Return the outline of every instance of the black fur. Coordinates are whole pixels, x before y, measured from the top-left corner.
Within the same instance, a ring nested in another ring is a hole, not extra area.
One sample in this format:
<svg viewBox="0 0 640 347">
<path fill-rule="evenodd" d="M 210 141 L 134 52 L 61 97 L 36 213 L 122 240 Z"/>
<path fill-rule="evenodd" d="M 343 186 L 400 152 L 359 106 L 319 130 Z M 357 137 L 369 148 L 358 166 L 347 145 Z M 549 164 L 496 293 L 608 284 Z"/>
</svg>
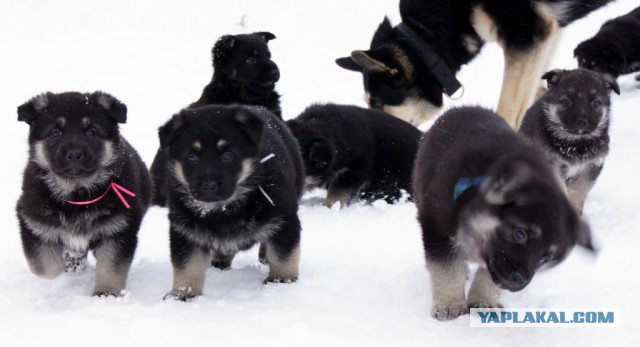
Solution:
<svg viewBox="0 0 640 347">
<path fill-rule="evenodd" d="M 414 175 L 414 197 L 416 201 L 428 267 L 449 269 L 443 273 L 431 271 L 434 293 L 434 316 L 439 319 L 450 319 L 467 310 L 464 295 L 464 284 L 467 260 L 474 261 L 487 268 L 493 282 L 501 288 L 516 291 L 525 287 L 543 263 L 555 264 L 563 260 L 577 242 L 591 248 L 588 228 L 581 220 L 564 194 L 560 183 L 543 155 L 519 136 L 495 113 L 479 107 L 454 108 L 441 116 L 423 138 L 416 159 Z M 463 292 L 446 294 L 459 295 L 462 307 L 442 301 L 438 294 L 456 281 Z M 463 179 L 486 176 L 479 184 L 470 186 L 455 200 L 454 189 Z M 469 307 L 486 306 L 500 306 L 497 302 L 481 302 L 468 302 Z M 524 231 L 524 242 L 516 242 L 514 235 Z"/>
<path fill-rule="evenodd" d="M 300 225 L 297 214 L 298 202 L 302 192 L 303 178 L 303 167 L 296 141 L 283 123 L 264 108 L 253 108 L 238 106 L 206 106 L 182 111 L 159 129 L 161 147 L 168 150 L 169 158 L 167 172 L 171 172 L 169 179 L 168 200 L 170 225 L 171 258 L 176 274 L 192 267 L 204 276 L 204 268 L 188 264 L 196 254 L 206 253 L 216 267 L 227 268 L 236 252 L 248 249 L 258 242 L 266 244 L 266 256 L 269 263 L 269 248 L 282 261 L 293 258 L 299 246 L 300 234 Z M 169 295 L 185 300 L 202 292 L 197 283 L 177 284 L 174 280 L 174 289 Z M 297 263 L 295 274 L 278 275 L 272 265 L 268 281 L 291 281 L 297 278 Z M 276 155 L 263 163 L 259 162 L 271 154 Z"/>
<path fill-rule="evenodd" d="M 640 70 L 640 6 L 627 14 L 605 22 L 595 36 L 581 43 L 575 48 L 574 53 L 580 67 L 608 74 L 616 78 L 621 75 L 631 73 Z"/>
<path fill-rule="evenodd" d="M 212 56 L 214 72 L 211 82 L 205 87 L 199 100 L 189 106 L 196 107 L 214 104 L 240 104 L 261 106 L 266 107 L 281 120 L 280 96 L 275 90 L 275 84 L 280 78 L 279 68 L 271 59 L 271 55 L 267 42 L 277 37 L 269 32 L 257 32 L 252 34 L 234 35 L 226 35 L 219 38 L 212 50 Z"/>
<path fill-rule="evenodd" d="M 610 91 L 619 92 L 618 85 L 614 80 L 599 73 L 583 69 L 576 70 L 552 70 L 542 77 L 548 81 L 548 90 L 526 113 L 520 131 L 526 136 L 533 139 L 544 147 L 552 164 L 561 174 L 566 184 L 573 203 L 581 213 L 586 195 L 595 182 L 602 168 L 609 149 L 609 130 Z"/>
<path fill-rule="evenodd" d="M 24 251 L 31 269 L 36 275 L 50 278 L 59 275 L 65 268 L 65 251 L 82 254 L 89 250 L 93 250 L 97 260 L 95 295 L 120 295 L 125 286 L 126 277 L 137 245 L 137 231 L 150 202 L 151 189 L 150 178 L 146 167 L 136 152 L 119 133 L 118 124 L 126 121 L 126 106 L 109 94 L 98 92 L 87 94 L 71 92 L 62 94 L 46 93 L 35 97 L 18 108 L 18 120 L 30 124 L 29 147 L 29 161 L 24 173 L 22 195 L 17 205 L 17 211 Z M 108 191 L 112 181 L 135 193 L 136 197 L 124 196 L 132 208 L 127 209 L 113 191 Z M 107 191 L 103 199 L 85 206 L 72 205 L 67 201 L 86 201 L 95 199 Z M 78 264 L 74 264 L 78 259 L 68 258 L 67 270 L 74 270 Z"/>
<path fill-rule="evenodd" d="M 449 68 L 455 73 L 477 55 L 484 44 L 483 40 L 474 29 L 471 22 L 472 9 L 480 4 L 496 24 L 499 36 L 506 50 L 526 52 L 542 38 L 548 34 L 548 28 L 543 19 L 534 8 L 541 3 L 556 5 L 563 3 L 567 5 L 562 17 L 556 18 L 560 26 L 564 26 L 611 1 L 611 0 L 584 1 L 574 0 L 462 0 L 458 1 L 438 0 L 427 1 L 421 0 L 400 0 L 400 11 L 402 22 L 409 26 L 425 41 L 429 48 L 439 55 Z M 436 107 L 441 107 L 443 102 L 443 88 L 428 69 L 421 64 L 416 52 L 395 35 L 389 21 L 386 17 L 377 29 L 371 42 L 370 49 L 364 52 L 354 51 L 351 56 L 337 59 L 337 64 L 345 69 L 362 72 L 365 90 L 370 96 L 369 105 L 373 108 L 381 109 L 385 106 L 395 106 L 403 104 L 407 98 L 424 100 Z M 476 46 L 477 50 L 470 50 L 466 47 L 471 43 Z M 371 58 L 364 60 L 363 54 Z"/>
<path fill-rule="evenodd" d="M 307 188 L 318 186 L 328 189 L 327 205 L 339 200 L 345 204 L 357 196 L 365 200 L 384 199 L 390 203 L 398 200 L 401 196 L 401 189 L 410 194 L 412 166 L 421 134 L 419 130 L 408 123 L 382 112 L 350 106 L 328 104 L 311 106 L 295 119 L 287 121 L 288 126 L 300 144 L 307 180 L 314 183 Z"/>
<path fill-rule="evenodd" d="M 271 55 L 267 43 L 276 36 L 268 32 L 257 32 L 252 34 L 234 35 L 226 35 L 219 38 L 212 50 L 212 57 L 214 72 L 211 82 L 205 87 L 199 100 L 189 106 L 189 108 L 195 108 L 207 105 L 222 104 L 236 104 L 264 106 L 281 120 L 280 96 L 275 90 L 275 85 L 280 76 L 278 67 L 271 59 Z M 169 158 L 166 152 L 159 149 L 150 168 L 155 188 L 153 204 L 160 206 L 166 206 L 166 193 L 164 189 L 168 174 L 159 168 L 165 167 Z"/>
</svg>

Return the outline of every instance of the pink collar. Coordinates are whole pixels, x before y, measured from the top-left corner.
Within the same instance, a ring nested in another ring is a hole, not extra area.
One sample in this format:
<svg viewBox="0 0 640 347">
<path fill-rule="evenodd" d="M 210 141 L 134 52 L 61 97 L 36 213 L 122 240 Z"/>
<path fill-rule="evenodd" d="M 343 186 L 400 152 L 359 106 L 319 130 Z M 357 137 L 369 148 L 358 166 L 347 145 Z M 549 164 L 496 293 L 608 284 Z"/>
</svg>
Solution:
<svg viewBox="0 0 640 347">
<path fill-rule="evenodd" d="M 136 197 L 136 194 L 121 186 L 113 182 L 109 186 L 107 190 L 102 195 L 95 199 L 88 201 L 65 201 L 65 202 L 76 205 L 87 205 L 95 203 L 103 199 L 109 191 L 109 190 L 113 190 L 127 209 L 131 208 L 129 204 L 125 199 L 121 192 L 123 192 L 128 195 L 132 197 Z"/>
</svg>

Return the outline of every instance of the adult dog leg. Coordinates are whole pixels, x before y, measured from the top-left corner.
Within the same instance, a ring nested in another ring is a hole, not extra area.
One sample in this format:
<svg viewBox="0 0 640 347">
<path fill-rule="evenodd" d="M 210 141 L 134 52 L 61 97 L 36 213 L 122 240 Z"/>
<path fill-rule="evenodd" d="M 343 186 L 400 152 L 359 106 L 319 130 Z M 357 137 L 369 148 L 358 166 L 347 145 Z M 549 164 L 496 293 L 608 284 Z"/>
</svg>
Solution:
<svg viewBox="0 0 640 347">
<path fill-rule="evenodd" d="M 520 50 L 504 46 L 505 64 L 503 82 L 497 112 L 515 129 L 519 128 L 522 118 L 529 107 L 533 102 L 537 91 L 537 86 L 546 66 L 547 58 L 555 44 L 558 32 L 558 22 L 546 17 L 548 33 L 527 50 Z"/>
</svg>

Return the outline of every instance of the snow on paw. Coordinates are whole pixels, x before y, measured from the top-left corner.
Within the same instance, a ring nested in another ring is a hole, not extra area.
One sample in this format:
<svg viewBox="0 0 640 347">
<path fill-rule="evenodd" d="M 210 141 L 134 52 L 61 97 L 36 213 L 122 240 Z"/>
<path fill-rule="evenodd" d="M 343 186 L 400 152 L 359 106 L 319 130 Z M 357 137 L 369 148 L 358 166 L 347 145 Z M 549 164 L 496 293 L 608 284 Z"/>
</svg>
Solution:
<svg viewBox="0 0 640 347">
<path fill-rule="evenodd" d="M 75 273 L 80 272 L 86 270 L 87 266 L 87 252 L 80 252 L 67 250 L 64 253 L 65 268 L 64 271 L 66 273 Z"/>
<path fill-rule="evenodd" d="M 446 321 L 454 319 L 469 312 L 466 302 L 461 302 L 459 303 L 454 303 L 442 304 L 434 305 L 431 311 L 432 317 L 440 321 Z"/>
</svg>

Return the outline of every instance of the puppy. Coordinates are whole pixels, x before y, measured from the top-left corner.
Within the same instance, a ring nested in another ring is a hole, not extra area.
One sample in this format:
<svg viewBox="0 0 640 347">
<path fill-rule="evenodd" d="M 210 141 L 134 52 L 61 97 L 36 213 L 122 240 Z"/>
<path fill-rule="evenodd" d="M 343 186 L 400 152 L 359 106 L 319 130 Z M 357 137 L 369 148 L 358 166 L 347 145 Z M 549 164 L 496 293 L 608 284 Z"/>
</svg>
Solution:
<svg viewBox="0 0 640 347">
<path fill-rule="evenodd" d="M 502 47 L 505 57 L 505 68 L 501 93 L 497 110 L 513 128 L 517 128 L 527 108 L 533 103 L 539 76 L 544 72 L 561 28 L 599 8 L 612 0 L 514 0 L 506 1 L 484 0 L 401 0 L 399 5 L 402 22 L 393 28 L 386 17 L 374 34 L 369 51 L 356 50 L 348 57 L 337 59 L 337 64 L 343 68 L 362 73 L 367 101 L 372 108 L 380 109 L 416 125 L 423 123 L 437 114 L 443 103 L 442 93 L 452 96 L 461 88 L 461 83 L 456 80 L 455 73 L 477 56 L 485 42 L 496 42 Z"/>
<path fill-rule="evenodd" d="M 581 215 L 587 194 L 593 186 L 603 167 L 609 149 L 610 91 L 620 94 L 618 86 L 613 77 L 607 77 L 599 73 L 583 69 L 575 70 L 555 70 L 545 73 L 542 78 L 547 80 L 548 90 L 527 112 L 521 128 L 521 133 L 543 146 L 551 165 L 559 171 L 565 183 L 572 202 Z"/>
<path fill-rule="evenodd" d="M 202 294 L 206 268 L 211 264 L 222 269 L 229 268 L 237 251 L 245 250 L 260 242 L 266 245 L 260 250 L 270 266 L 267 282 L 292 282 L 298 278 L 299 247 L 301 226 L 297 214 L 304 179 L 302 162 L 296 142 L 284 124 L 266 109 L 237 106 L 207 106 L 183 110 L 159 129 L 161 148 L 168 151 L 170 158 L 167 164 L 170 173 L 168 194 L 171 258 L 174 270 L 173 288 L 165 297 L 185 301 Z"/>
<path fill-rule="evenodd" d="M 383 199 L 390 203 L 397 201 L 404 191 L 410 194 L 411 188 L 411 177 L 413 162 L 421 135 L 420 131 L 406 122 L 382 112 L 350 106 L 328 104 L 311 106 L 295 119 L 286 122 L 300 145 L 304 162 L 307 189 L 319 186 L 328 190 L 326 205 L 330 206 L 339 201 L 344 207 L 357 197 L 367 201 Z"/>
<path fill-rule="evenodd" d="M 271 59 L 271 55 L 267 43 L 276 37 L 270 32 L 257 32 L 252 34 L 236 35 L 225 35 L 218 40 L 212 50 L 214 72 L 212 80 L 204 89 L 202 95 L 199 100 L 188 107 L 193 108 L 215 104 L 238 104 L 264 106 L 281 120 L 280 96 L 275 90 L 275 84 L 280 78 L 279 68 Z M 167 176 L 171 174 L 159 169 L 167 166 L 168 153 L 158 150 L 151 167 L 151 172 L 156 189 L 153 199 L 154 204 L 160 206 L 166 206 L 166 193 L 163 189 L 166 185 Z"/>
<path fill-rule="evenodd" d="M 74 92 L 58 94 L 48 92 L 37 96 L 18 107 L 18 120 L 29 124 L 29 161 L 24 172 L 22 194 L 16 206 L 24 252 L 31 271 L 40 277 L 54 278 L 65 270 L 65 259 L 68 272 L 83 267 L 82 260 L 91 249 L 96 257 L 96 279 L 93 295 L 121 295 L 136 248 L 138 229 L 150 202 L 151 188 L 149 173 L 137 153 L 119 133 L 118 123 L 126 123 L 127 107 L 111 95 L 101 92 L 83 94 Z"/>
<path fill-rule="evenodd" d="M 267 44 L 271 40 L 276 39 L 275 35 L 269 32 L 257 32 L 252 34 L 234 35 L 226 35 L 219 38 L 212 50 L 212 56 L 214 72 L 211 82 L 205 87 L 199 100 L 189 106 L 193 108 L 213 104 L 239 104 L 263 106 L 270 110 L 276 116 L 281 119 L 280 96 L 275 90 L 275 84 L 280 78 L 279 68 L 271 59 L 271 54 Z"/>
<path fill-rule="evenodd" d="M 605 22 L 595 36 L 581 43 L 575 48 L 574 53 L 580 67 L 589 69 L 607 74 L 611 77 L 616 78 L 621 75 L 631 73 L 640 70 L 640 6 L 629 13 Z"/>
<path fill-rule="evenodd" d="M 433 301 L 432 316 L 439 320 L 449 320 L 468 312 L 469 308 L 503 307 L 499 301 L 501 289 L 516 291 L 523 289 L 539 269 L 555 265 L 562 261 L 576 243 L 591 249 L 589 228 L 580 218 L 564 193 L 562 183 L 553 172 L 544 155 L 515 133 L 504 120 L 492 111 L 476 107 L 454 108 L 442 115 L 425 135 L 417 154 L 414 172 L 414 196 L 418 210 L 418 219 L 421 226 L 427 265 L 431 278 Z M 465 284 L 469 260 L 480 265 L 465 300 Z"/>
</svg>

